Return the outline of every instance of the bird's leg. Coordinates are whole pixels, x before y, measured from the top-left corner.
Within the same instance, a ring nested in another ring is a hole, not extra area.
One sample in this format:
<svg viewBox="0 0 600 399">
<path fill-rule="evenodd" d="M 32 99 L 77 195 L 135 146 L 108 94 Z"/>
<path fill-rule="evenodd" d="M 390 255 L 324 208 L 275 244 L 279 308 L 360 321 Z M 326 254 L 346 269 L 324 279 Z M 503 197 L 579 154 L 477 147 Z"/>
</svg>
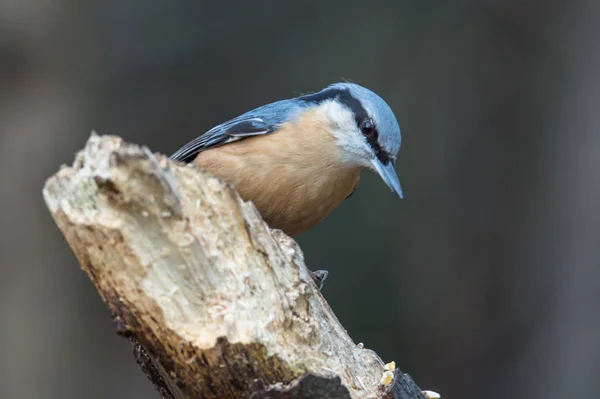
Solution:
<svg viewBox="0 0 600 399">
<path fill-rule="evenodd" d="M 304 263 L 304 256 L 298 244 L 294 239 L 287 235 L 280 229 L 270 229 L 271 234 L 275 240 L 279 242 L 283 249 L 288 251 L 288 253 L 294 257 L 298 257 Z M 328 271 L 324 270 L 310 271 L 309 269 L 309 274 L 315 283 L 319 288 L 320 291 L 323 286 L 324 282 L 328 275 Z"/>
<path fill-rule="evenodd" d="M 326 270 L 322 270 L 310 271 L 309 269 L 309 273 L 312 278 L 316 284 L 319 288 L 319 290 L 322 290 L 324 283 L 324 282 L 328 275 L 328 271 Z"/>
</svg>

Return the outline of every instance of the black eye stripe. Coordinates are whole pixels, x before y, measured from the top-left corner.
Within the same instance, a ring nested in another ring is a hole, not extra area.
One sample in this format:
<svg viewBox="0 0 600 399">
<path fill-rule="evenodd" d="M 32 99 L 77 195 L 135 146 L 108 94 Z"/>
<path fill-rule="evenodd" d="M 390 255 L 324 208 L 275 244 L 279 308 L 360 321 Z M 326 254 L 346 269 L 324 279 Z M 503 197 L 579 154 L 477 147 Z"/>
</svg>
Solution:
<svg viewBox="0 0 600 399">
<path fill-rule="evenodd" d="M 317 104 L 327 100 L 337 99 L 348 107 L 353 112 L 357 126 L 360 128 L 364 120 L 369 118 L 369 115 L 360 101 L 353 97 L 349 91 L 345 89 L 333 89 L 327 89 L 320 92 L 299 97 L 298 100 L 309 102 Z M 380 162 L 385 165 L 389 164 L 391 160 L 389 153 L 384 150 L 380 145 L 378 139 L 378 132 L 375 124 L 374 133 L 366 136 L 367 142 L 373 150 Z"/>
<path fill-rule="evenodd" d="M 344 89 L 327 89 L 320 92 L 299 97 L 299 100 L 318 104 L 328 100 L 337 99 L 344 104 L 353 112 L 357 126 L 360 126 L 363 120 L 369 117 L 367 112 L 362 105 L 362 103 L 352 96 L 348 90 Z"/>
</svg>

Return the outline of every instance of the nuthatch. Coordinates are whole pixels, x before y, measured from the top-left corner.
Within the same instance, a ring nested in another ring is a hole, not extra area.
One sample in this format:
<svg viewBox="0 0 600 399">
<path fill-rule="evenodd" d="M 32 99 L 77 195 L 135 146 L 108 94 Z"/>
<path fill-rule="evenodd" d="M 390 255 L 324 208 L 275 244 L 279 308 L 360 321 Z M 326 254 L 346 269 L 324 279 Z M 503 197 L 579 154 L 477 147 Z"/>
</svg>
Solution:
<svg viewBox="0 0 600 399">
<path fill-rule="evenodd" d="M 266 222 L 273 228 L 281 229 L 290 236 L 294 236 L 314 226 L 331 212 L 353 193 L 359 181 L 360 171 L 364 168 L 374 169 L 389 187 L 402 198 L 402 190 L 393 165 L 401 145 L 401 132 L 394 114 L 385 101 L 372 91 L 353 83 L 336 83 L 318 92 L 261 106 L 215 127 L 191 141 L 171 156 L 174 160 L 194 163 L 235 186 L 242 198 L 253 202 Z"/>
</svg>

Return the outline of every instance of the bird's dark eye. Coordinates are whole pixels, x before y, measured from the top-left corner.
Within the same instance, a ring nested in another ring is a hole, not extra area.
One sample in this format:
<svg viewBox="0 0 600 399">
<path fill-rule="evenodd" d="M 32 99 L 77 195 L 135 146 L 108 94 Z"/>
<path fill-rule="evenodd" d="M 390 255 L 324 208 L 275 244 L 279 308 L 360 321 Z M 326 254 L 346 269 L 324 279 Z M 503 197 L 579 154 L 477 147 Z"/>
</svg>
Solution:
<svg viewBox="0 0 600 399">
<path fill-rule="evenodd" d="M 375 126 L 371 118 L 366 118 L 361 122 L 361 126 L 360 126 L 362 133 L 366 136 L 368 136 L 372 134 L 375 130 Z"/>
</svg>

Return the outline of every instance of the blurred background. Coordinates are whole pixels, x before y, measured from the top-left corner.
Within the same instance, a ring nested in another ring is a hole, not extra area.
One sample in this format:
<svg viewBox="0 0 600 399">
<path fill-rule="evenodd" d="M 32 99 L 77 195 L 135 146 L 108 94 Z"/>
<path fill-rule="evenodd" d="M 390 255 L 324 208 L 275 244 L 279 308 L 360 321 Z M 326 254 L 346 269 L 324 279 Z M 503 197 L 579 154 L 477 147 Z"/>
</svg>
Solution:
<svg viewBox="0 0 600 399">
<path fill-rule="evenodd" d="M 257 2 L 146 1 L 0 0 L 0 398 L 159 398 L 133 359 L 128 341 L 115 335 L 109 314 L 47 212 L 41 194 L 43 182 L 83 147 L 92 128 L 101 134 L 114 134 L 168 154 L 214 125 L 265 103 L 320 89 L 340 79 L 350 79 L 379 93 L 394 109 L 403 131 L 403 146 L 396 166 L 406 197 L 396 198 L 374 173 L 365 172 L 358 192 L 323 223 L 299 238 L 310 268 L 331 271 L 323 293 L 354 340 L 378 352 L 385 361 L 393 360 L 423 388 L 438 391 L 445 399 L 564 398 L 594 397 L 600 395 L 600 176 L 600 47 L 600 1 L 444 0 Z"/>
</svg>

